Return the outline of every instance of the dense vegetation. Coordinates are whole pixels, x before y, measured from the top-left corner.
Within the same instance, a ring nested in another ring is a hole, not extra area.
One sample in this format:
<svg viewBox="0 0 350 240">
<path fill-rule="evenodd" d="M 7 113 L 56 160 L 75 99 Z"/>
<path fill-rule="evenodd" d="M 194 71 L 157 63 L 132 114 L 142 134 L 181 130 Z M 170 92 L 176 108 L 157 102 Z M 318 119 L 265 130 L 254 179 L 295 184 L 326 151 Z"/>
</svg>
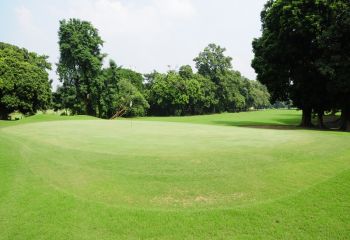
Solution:
<svg viewBox="0 0 350 240">
<path fill-rule="evenodd" d="M 51 69 L 51 65 L 47 61 L 47 56 L 40 56 L 35 53 L 17 47 L 12 45 L 0 42 L 0 119 L 7 119 L 8 115 L 14 111 L 19 111 L 25 114 L 34 114 L 38 110 L 42 110 L 50 107 L 51 99 L 51 84 L 49 80 L 47 70 Z"/>
<path fill-rule="evenodd" d="M 89 22 L 72 19 L 68 21 L 60 21 L 59 42 L 61 55 L 58 67 L 58 73 L 63 84 L 54 95 L 55 108 L 63 108 L 68 109 L 74 114 L 85 114 L 109 119 L 119 113 L 129 116 L 142 116 L 147 113 L 155 115 L 185 115 L 211 113 L 228 111 L 232 112 L 246 110 L 250 108 L 261 108 L 269 106 L 269 95 L 266 88 L 258 82 L 248 80 L 232 69 L 231 58 L 224 55 L 224 49 L 211 43 L 195 60 L 198 73 L 194 73 L 191 67 L 187 65 L 180 67 L 179 71 L 170 71 L 164 74 L 155 72 L 144 76 L 136 72 L 118 66 L 112 60 L 108 68 L 102 70 L 102 61 L 105 56 L 100 52 L 103 42 L 95 28 Z"/>
<path fill-rule="evenodd" d="M 150 111 L 151 115 L 189 115 L 224 112 L 225 111 L 230 112 L 245 111 L 251 108 L 258 109 L 270 106 L 269 99 L 269 95 L 265 87 L 256 81 L 251 81 L 241 76 L 239 72 L 228 70 L 220 74 L 216 82 L 208 76 L 203 75 L 199 73 L 194 73 L 189 65 L 180 67 L 179 71 L 170 71 L 166 74 L 155 73 L 147 75 L 146 95 L 151 107 Z"/>
<path fill-rule="evenodd" d="M 342 110 L 341 129 L 350 129 L 350 22 L 350 2 L 346 0 L 329 1 L 325 0 L 269 0 L 261 14 L 262 28 L 263 32 L 262 37 L 254 40 L 253 45 L 255 56 L 252 65 L 258 74 L 258 80 L 267 86 L 274 100 L 293 100 L 294 105 L 303 110 L 302 126 L 312 127 L 311 118 L 312 111 L 318 115 L 320 127 L 324 127 L 323 118 L 324 112 Z"/>
</svg>

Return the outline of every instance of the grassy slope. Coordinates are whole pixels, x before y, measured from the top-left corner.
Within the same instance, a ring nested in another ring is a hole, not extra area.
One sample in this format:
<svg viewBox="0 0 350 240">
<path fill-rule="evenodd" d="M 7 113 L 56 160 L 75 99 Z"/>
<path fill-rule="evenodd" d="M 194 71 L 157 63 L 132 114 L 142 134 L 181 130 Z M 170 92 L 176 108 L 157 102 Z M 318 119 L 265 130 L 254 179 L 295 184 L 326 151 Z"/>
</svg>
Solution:
<svg viewBox="0 0 350 240">
<path fill-rule="evenodd" d="M 77 121 L 56 121 L 46 122 L 46 117 L 51 120 L 70 119 L 66 117 L 39 116 L 16 122 L 0 122 L 0 233 L 0 239 L 137 239 L 141 238 L 172 239 L 211 239 L 215 238 L 260 239 L 347 239 L 350 234 L 350 161 L 350 137 L 349 133 L 314 131 L 275 127 L 297 124 L 299 115 L 294 111 L 264 111 L 260 112 L 179 118 L 144 118 L 139 121 L 82 121 L 85 117 Z M 257 129 L 255 125 L 265 125 L 264 129 Z M 201 126 L 192 123 L 206 123 Z"/>
<path fill-rule="evenodd" d="M 237 114 L 228 113 L 208 115 L 199 116 L 177 117 L 154 117 L 140 118 L 141 120 L 154 121 L 179 122 L 188 123 L 196 123 L 216 125 L 231 126 L 269 126 L 273 125 L 286 126 L 294 126 L 298 124 L 300 120 L 300 112 L 295 110 L 263 110 L 265 111 L 244 112 Z"/>
</svg>

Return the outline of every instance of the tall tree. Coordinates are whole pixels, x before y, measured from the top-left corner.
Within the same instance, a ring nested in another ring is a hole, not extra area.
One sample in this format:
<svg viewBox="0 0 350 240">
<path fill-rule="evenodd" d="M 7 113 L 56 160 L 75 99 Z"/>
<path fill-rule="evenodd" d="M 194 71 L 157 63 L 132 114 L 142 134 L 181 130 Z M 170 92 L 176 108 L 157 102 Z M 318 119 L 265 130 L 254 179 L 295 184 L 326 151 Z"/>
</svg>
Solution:
<svg viewBox="0 0 350 240">
<path fill-rule="evenodd" d="M 67 21 L 65 20 L 60 21 L 59 36 L 59 41 L 60 57 L 57 70 L 61 82 L 63 82 L 63 87 L 64 91 L 69 92 L 69 96 L 75 95 L 71 98 L 71 102 L 68 104 L 73 113 L 86 114 L 96 116 L 98 111 L 100 102 L 100 95 L 99 91 L 101 84 L 99 77 L 101 70 L 104 54 L 101 53 L 101 49 L 103 42 L 98 33 L 97 29 L 93 27 L 91 23 L 86 21 L 82 21 L 78 19 L 71 19 Z"/>
<path fill-rule="evenodd" d="M 241 101 L 242 99 L 237 90 L 238 86 L 236 86 L 237 82 L 232 71 L 232 58 L 225 55 L 226 49 L 212 43 L 210 44 L 194 59 L 198 73 L 210 79 L 216 85 L 216 89 L 215 96 L 217 99 L 217 106 L 214 106 L 214 112 L 231 111 L 235 108 L 233 105 L 236 105 L 231 101 L 236 100 Z M 237 105 L 241 106 L 241 103 L 237 102 Z"/>
<path fill-rule="evenodd" d="M 149 106 L 143 95 L 143 76 L 139 73 L 132 70 L 117 66 L 115 62 L 111 60 L 108 68 L 103 69 L 100 79 L 103 82 L 102 87 L 100 90 L 101 94 L 100 103 L 101 108 L 100 113 L 100 117 L 105 118 L 110 118 L 115 115 L 118 109 L 125 110 L 126 116 L 141 116 L 145 115 L 149 107 Z M 132 103 L 132 107 L 128 105 Z"/>
<path fill-rule="evenodd" d="M 219 80 L 218 77 L 219 75 L 224 73 L 227 71 L 232 69 L 232 58 L 228 56 L 225 56 L 224 52 L 225 54 L 226 49 L 221 47 L 218 45 L 211 43 L 201 52 L 199 54 L 194 60 L 198 73 L 203 74 L 201 75 L 211 78 L 217 85 Z"/>
<path fill-rule="evenodd" d="M 116 96 L 115 108 L 116 110 L 125 109 L 125 116 L 142 116 L 146 115 L 147 111 L 150 107 L 147 101 L 143 95 L 138 89 L 135 85 L 133 85 L 131 81 L 126 79 L 121 79 L 118 83 L 118 93 Z"/>
<path fill-rule="evenodd" d="M 108 68 L 102 70 L 101 79 L 103 83 L 101 91 L 101 100 L 100 98 L 101 104 L 100 117 L 105 118 L 109 118 L 113 116 L 115 114 L 116 110 L 116 100 L 118 93 L 118 83 L 120 79 L 118 75 L 118 72 L 119 68 L 113 60 L 110 60 Z"/>
<path fill-rule="evenodd" d="M 341 118 L 341 129 L 350 131 L 350 49 L 350 1 L 346 0 L 339 0 L 335 1 L 329 1 L 327 12 L 323 15 L 327 16 L 326 20 L 329 26 L 323 31 L 321 33 L 318 39 L 323 50 L 321 58 L 317 62 L 318 66 L 323 74 L 327 76 L 330 80 L 327 86 L 329 93 L 328 95 L 331 100 L 332 108 L 341 109 L 342 113 Z"/>
<path fill-rule="evenodd" d="M 323 115 L 324 110 L 329 106 L 327 95 L 327 86 L 329 79 L 324 76 L 316 63 L 322 54 L 319 42 L 320 33 L 327 27 L 326 20 L 327 15 L 325 13 L 329 10 L 328 1 L 324 0 L 269 0 L 261 14 L 262 28 L 262 36 L 252 42 L 255 55 L 252 65 L 255 69 L 258 75 L 258 80 L 267 86 L 272 94 L 273 100 L 287 100 L 291 98 L 296 106 L 303 110 L 302 126 L 308 127 L 312 125 L 311 120 L 312 109 Z"/>
<path fill-rule="evenodd" d="M 0 43 L 0 119 L 6 119 L 9 113 L 15 111 L 19 111 L 25 114 L 33 114 L 38 110 L 45 110 L 50 106 L 51 100 L 51 82 L 49 79 L 47 70 L 51 70 L 51 64 L 47 62 L 47 56 L 41 56 L 28 50 L 4 43 Z"/>
</svg>

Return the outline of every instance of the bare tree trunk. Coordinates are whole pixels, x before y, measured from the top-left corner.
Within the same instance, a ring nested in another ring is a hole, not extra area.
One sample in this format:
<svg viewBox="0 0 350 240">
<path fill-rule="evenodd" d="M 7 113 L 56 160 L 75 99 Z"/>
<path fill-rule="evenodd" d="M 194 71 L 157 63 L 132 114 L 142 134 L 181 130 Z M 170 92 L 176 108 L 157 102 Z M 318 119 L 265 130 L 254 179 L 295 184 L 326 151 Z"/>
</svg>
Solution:
<svg viewBox="0 0 350 240">
<path fill-rule="evenodd" d="M 312 109 L 310 108 L 304 108 L 302 111 L 302 119 L 300 125 L 301 127 L 305 127 L 308 128 L 313 127 L 311 120 L 312 119 L 311 115 L 312 117 Z"/>
<path fill-rule="evenodd" d="M 8 120 L 8 115 L 9 115 L 8 111 L 4 110 L 0 110 L 0 120 Z"/>
<path fill-rule="evenodd" d="M 343 109 L 342 107 L 341 121 L 341 125 L 340 130 L 345 131 L 350 131 L 350 107 L 344 107 Z"/>
<path fill-rule="evenodd" d="M 324 124 L 324 111 L 318 111 L 317 116 L 318 114 L 318 127 L 321 129 L 326 129 L 326 126 Z"/>
<path fill-rule="evenodd" d="M 90 94 L 87 94 L 85 102 L 86 108 L 86 114 L 90 116 L 96 116 L 96 114 L 94 110 Z"/>
</svg>

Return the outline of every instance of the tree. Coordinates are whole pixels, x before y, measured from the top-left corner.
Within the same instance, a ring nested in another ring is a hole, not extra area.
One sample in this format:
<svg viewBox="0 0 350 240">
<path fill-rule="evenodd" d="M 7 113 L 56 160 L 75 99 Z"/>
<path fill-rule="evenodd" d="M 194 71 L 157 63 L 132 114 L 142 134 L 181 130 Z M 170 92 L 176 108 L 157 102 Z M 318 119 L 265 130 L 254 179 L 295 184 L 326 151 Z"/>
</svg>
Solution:
<svg viewBox="0 0 350 240">
<path fill-rule="evenodd" d="M 331 105 L 333 109 L 341 109 L 342 113 L 341 118 L 341 130 L 350 130 L 350 64 L 350 2 L 347 0 L 338 0 L 329 2 L 326 14 L 323 15 L 327 16 L 326 22 L 328 27 L 322 32 L 318 38 L 321 48 L 323 49 L 321 57 L 317 62 L 319 69 L 324 75 L 330 79 L 326 88 L 329 90 L 329 97 L 331 101 Z"/>
<path fill-rule="evenodd" d="M 213 108 L 213 112 L 217 112 L 230 111 L 230 112 L 239 111 L 245 109 L 245 99 L 241 92 L 242 84 L 242 77 L 240 73 L 232 70 L 232 58 L 224 54 L 226 49 L 219 46 L 215 44 L 209 44 L 203 51 L 199 53 L 199 56 L 194 59 L 198 73 L 210 79 L 215 85 L 215 96 L 217 104 Z"/>
<path fill-rule="evenodd" d="M 152 84 L 150 87 L 148 99 L 151 106 L 151 113 L 158 115 L 184 115 L 186 105 L 189 103 L 189 97 L 187 93 L 186 84 L 184 80 L 180 75 L 173 71 L 170 71 L 166 74 L 162 74 L 156 73 L 153 77 Z"/>
<path fill-rule="evenodd" d="M 122 68 L 124 67 L 119 67 L 117 71 L 117 77 L 120 79 L 128 79 L 139 91 L 143 91 L 143 78 L 142 74 L 139 73 L 130 69 Z"/>
<path fill-rule="evenodd" d="M 116 111 L 118 109 L 125 109 L 125 115 L 128 116 L 142 116 L 146 115 L 146 113 L 150 106 L 149 105 L 145 98 L 137 88 L 137 87 L 132 84 L 129 80 L 125 79 L 121 79 L 118 83 L 118 93 L 116 97 L 115 107 Z"/>
<path fill-rule="evenodd" d="M 215 84 L 208 78 L 201 75 L 197 73 L 198 74 L 193 74 L 191 78 L 187 80 L 190 87 L 189 94 L 189 105 L 188 114 L 201 114 L 212 113 L 217 105 L 218 101 L 215 96 L 216 88 Z"/>
<path fill-rule="evenodd" d="M 227 50 L 215 44 L 211 43 L 201 52 L 199 54 L 194 60 L 197 69 L 199 74 L 203 74 L 201 75 L 208 77 L 213 80 L 214 83 L 218 84 L 219 82 L 218 76 L 221 74 L 225 73 L 227 71 L 232 69 L 232 58 L 228 56 L 225 56 L 224 53 Z"/>
<path fill-rule="evenodd" d="M 113 60 L 110 60 L 108 68 L 102 70 L 100 78 L 101 78 L 101 82 L 103 83 L 100 90 L 101 94 L 100 99 L 100 105 L 101 107 L 99 113 L 100 117 L 105 118 L 110 118 L 115 114 L 116 108 L 116 99 L 118 96 L 118 84 L 120 80 L 120 78 L 118 74 L 119 68 Z"/>
<path fill-rule="evenodd" d="M 243 89 L 242 94 L 245 98 L 245 106 L 247 111 L 249 108 L 260 109 L 266 108 L 270 107 L 270 95 L 265 86 L 260 83 L 256 81 L 253 81 L 243 78 Z"/>
<path fill-rule="evenodd" d="M 237 112 L 244 110 L 246 105 L 245 98 L 242 94 L 243 83 L 241 73 L 234 71 L 227 71 L 217 75 L 218 81 L 217 87 L 220 91 L 218 92 L 221 94 L 217 96 L 219 102 L 218 106 L 220 111 Z"/>
<path fill-rule="evenodd" d="M 182 78 L 187 79 L 191 79 L 193 76 L 194 75 L 192 67 L 189 65 L 184 65 L 180 67 L 179 70 L 179 74 Z"/>
<path fill-rule="evenodd" d="M 273 100 L 285 101 L 291 99 L 295 105 L 303 111 L 301 126 L 312 127 L 311 118 L 312 110 L 318 114 L 320 121 L 320 126 L 324 126 L 322 122 L 324 111 L 332 109 L 336 100 L 331 98 L 332 92 L 328 89 L 337 88 L 332 95 L 340 89 L 332 81 L 332 77 L 336 83 L 342 77 L 340 73 L 335 74 L 336 70 L 329 64 L 333 61 L 338 67 L 340 62 L 335 49 L 329 46 L 337 46 L 341 39 L 336 39 L 340 32 L 344 39 L 347 27 L 331 31 L 339 22 L 339 11 L 343 10 L 344 15 L 349 12 L 349 1 L 341 0 L 332 1 L 320 0 L 298 0 L 294 1 L 286 0 L 269 0 L 261 14 L 262 26 L 262 36 L 252 42 L 255 55 L 252 65 L 258 75 L 258 80 L 267 86 L 272 95 Z M 343 50 L 349 45 L 348 41 L 344 41 Z M 346 21 L 343 17 L 341 21 L 346 25 Z M 346 56 L 342 62 L 347 63 Z"/>
<path fill-rule="evenodd" d="M 157 115 L 188 115 L 210 113 L 217 102 L 215 95 L 215 84 L 209 79 L 197 73 L 193 73 L 191 66 L 180 66 L 179 72 L 170 71 L 166 74 L 154 73 L 147 75 L 147 97 L 151 107 L 150 112 Z"/>
<path fill-rule="evenodd" d="M 60 57 L 57 70 L 61 82 L 63 82 L 63 91 L 67 93 L 67 95 L 71 96 L 70 101 L 67 105 L 75 114 L 86 114 L 96 116 L 99 108 L 101 108 L 100 103 L 100 94 L 99 90 L 102 84 L 99 78 L 100 73 L 104 56 L 101 52 L 101 49 L 103 42 L 98 33 L 98 30 L 92 26 L 89 22 L 76 19 L 71 19 L 67 21 L 65 20 L 60 21 L 59 36 L 59 41 Z"/>
<path fill-rule="evenodd" d="M 110 118 L 116 113 L 116 109 L 120 108 L 127 110 L 126 115 L 129 116 L 143 116 L 146 112 L 149 106 L 143 95 L 143 76 L 139 73 L 132 70 L 117 66 L 115 62 L 111 60 L 108 68 L 103 69 L 100 77 L 100 81 L 102 84 L 99 90 L 100 94 L 100 102 L 99 104 L 100 108 L 99 112 L 99 116 L 103 118 Z M 126 101 L 133 102 L 133 106 L 128 108 Z M 133 94 L 130 96 L 126 96 L 127 93 Z"/>
<path fill-rule="evenodd" d="M 47 62 L 47 56 L 41 56 L 35 53 L 31 52 L 23 48 L 22 49 L 12 45 L 0 42 L 0 119 L 7 119 L 8 115 L 9 114 L 14 111 L 19 111 L 25 114 L 33 114 L 39 110 L 45 110 L 50 106 L 51 100 L 51 81 L 49 80 L 47 70 L 51 70 L 51 64 Z"/>
</svg>

